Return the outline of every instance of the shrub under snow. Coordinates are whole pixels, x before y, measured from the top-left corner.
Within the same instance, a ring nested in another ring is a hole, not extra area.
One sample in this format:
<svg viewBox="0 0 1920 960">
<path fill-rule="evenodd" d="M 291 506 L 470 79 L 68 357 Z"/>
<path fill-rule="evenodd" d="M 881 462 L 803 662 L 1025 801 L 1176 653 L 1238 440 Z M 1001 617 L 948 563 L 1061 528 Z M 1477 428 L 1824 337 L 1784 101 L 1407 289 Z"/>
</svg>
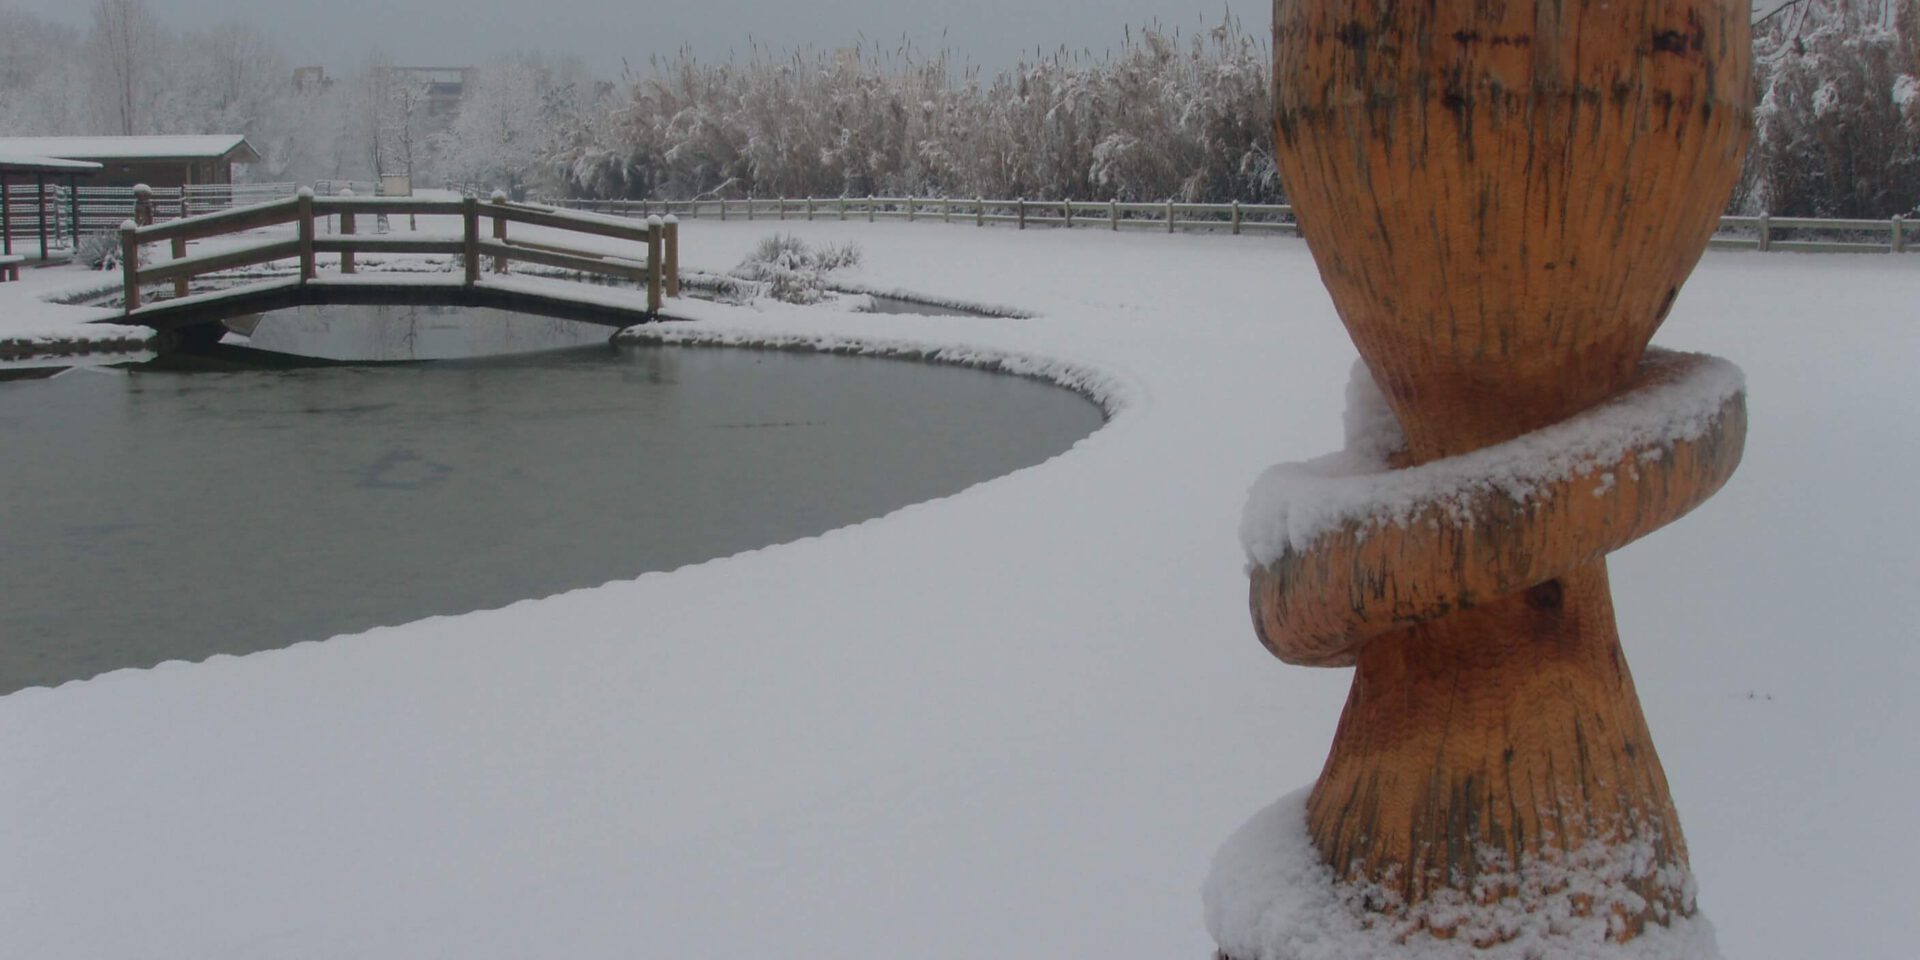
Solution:
<svg viewBox="0 0 1920 960">
<path fill-rule="evenodd" d="M 805 304 L 818 303 L 830 294 L 825 275 L 835 270 L 857 265 L 862 257 L 859 247 L 853 243 L 812 247 L 794 235 L 776 234 L 763 239 L 756 248 L 733 272 L 734 277 L 766 284 L 766 296 L 786 303 Z"/>
</svg>

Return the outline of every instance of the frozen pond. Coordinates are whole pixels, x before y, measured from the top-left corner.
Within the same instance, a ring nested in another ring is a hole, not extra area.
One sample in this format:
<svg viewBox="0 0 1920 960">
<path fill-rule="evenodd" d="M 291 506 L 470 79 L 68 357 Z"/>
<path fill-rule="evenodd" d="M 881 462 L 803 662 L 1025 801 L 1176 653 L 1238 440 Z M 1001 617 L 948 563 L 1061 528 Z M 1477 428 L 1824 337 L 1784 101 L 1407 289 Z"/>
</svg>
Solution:
<svg viewBox="0 0 1920 960">
<path fill-rule="evenodd" d="M 440 310 L 388 310 L 385 322 L 345 321 L 337 309 L 262 323 L 255 345 L 405 360 L 415 348 L 440 357 L 585 342 L 567 349 L 419 364 L 183 372 L 170 365 L 70 371 L 50 380 L 0 383 L 0 584 L 0 693 L 172 660 L 245 653 L 436 615 L 483 609 L 802 538 L 964 488 L 1056 455 L 1100 425 L 1100 411 L 1081 397 L 1045 384 L 975 371 L 897 361 L 736 350 L 607 346 L 605 330 L 540 320 L 466 317 Z"/>
</svg>

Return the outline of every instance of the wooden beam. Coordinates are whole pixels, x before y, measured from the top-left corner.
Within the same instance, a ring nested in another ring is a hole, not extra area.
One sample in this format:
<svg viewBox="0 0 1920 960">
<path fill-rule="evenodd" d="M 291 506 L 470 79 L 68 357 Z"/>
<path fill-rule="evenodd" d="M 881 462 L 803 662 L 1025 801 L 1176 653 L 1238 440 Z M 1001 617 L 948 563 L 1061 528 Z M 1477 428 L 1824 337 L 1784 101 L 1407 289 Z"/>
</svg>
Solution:
<svg viewBox="0 0 1920 960">
<path fill-rule="evenodd" d="M 147 282 L 165 282 L 181 276 L 192 277 L 247 266 L 251 266 L 300 256 L 302 247 L 300 241 L 296 239 L 180 259 L 139 271 L 140 277 Z M 129 239 L 123 230 L 123 240 Z"/>
</svg>

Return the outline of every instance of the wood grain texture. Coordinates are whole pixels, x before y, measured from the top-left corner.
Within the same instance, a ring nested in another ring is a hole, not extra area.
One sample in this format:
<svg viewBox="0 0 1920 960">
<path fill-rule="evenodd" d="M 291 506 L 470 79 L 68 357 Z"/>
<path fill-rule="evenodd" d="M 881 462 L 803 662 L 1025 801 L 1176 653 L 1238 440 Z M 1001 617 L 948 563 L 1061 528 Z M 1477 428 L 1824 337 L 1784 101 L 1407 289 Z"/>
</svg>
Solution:
<svg viewBox="0 0 1920 960">
<path fill-rule="evenodd" d="M 1260 641 L 1282 661 L 1300 666 L 1342 667 L 1356 664 L 1359 649 L 1373 637 L 1452 614 L 1557 579 L 1680 519 L 1718 492 L 1734 473 L 1742 457 L 1747 423 L 1744 394 L 1728 399 L 1706 433 L 1692 440 L 1632 449 L 1577 476 L 1540 486 L 1527 500 L 1517 500 L 1496 488 L 1480 492 L 1465 508 L 1470 520 L 1458 519 L 1460 504 L 1430 504 L 1401 524 L 1349 524 L 1251 574 L 1251 604 Z"/>
<path fill-rule="evenodd" d="M 1737 178 L 1752 125 L 1751 44 L 1746 5 L 1728 0 L 1434 0 L 1278 0 L 1276 7 L 1276 151 L 1287 193 L 1342 319 L 1409 434 L 1412 450 L 1421 461 L 1483 447 L 1562 419 L 1617 392 L 1632 378 L 1642 351 L 1705 249 Z"/>
<path fill-rule="evenodd" d="M 1706 247 L 1738 174 L 1753 122 L 1750 31 L 1745 0 L 1276 0 L 1276 156 L 1296 215 L 1343 322 L 1406 432 L 1413 464 L 1465 453 L 1559 422 L 1630 387 L 1647 346 Z M 1386 893 L 1377 910 L 1402 913 L 1445 892 L 1484 903 L 1526 896 L 1491 870 L 1562 861 L 1597 850 L 1640 856 L 1641 869 L 1582 902 L 1613 917 L 1618 940 L 1693 909 L 1684 837 L 1617 638 L 1603 552 L 1681 515 L 1716 489 L 1737 462 L 1745 409 L 1723 411 L 1722 431 L 1622 497 L 1556 497 L 1548 516 L 1513 516 L 1484 543 L 1460 529 L 1431 542 L 1412 531 L 1305 560 L 1288 575 L 1309 578 L 1297 600 L 1360 607 L 1348 622 L 1307 624 L 1298 660 L 1357 664 L 1353 689 L 1307 813 L 1316 848 L 1340 878 Z M 1256 575 L 1256 618 L 1291 604 Z M 1397 576 L 1383 596 L 1364 595 Z"/>
</svg>

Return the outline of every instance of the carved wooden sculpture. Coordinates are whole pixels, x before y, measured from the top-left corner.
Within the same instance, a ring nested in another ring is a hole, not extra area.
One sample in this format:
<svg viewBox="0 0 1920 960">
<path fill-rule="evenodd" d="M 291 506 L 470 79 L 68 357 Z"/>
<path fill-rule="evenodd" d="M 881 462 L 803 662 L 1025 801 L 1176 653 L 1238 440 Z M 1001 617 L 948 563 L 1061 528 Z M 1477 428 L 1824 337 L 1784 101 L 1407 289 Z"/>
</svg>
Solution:
<svg viewBox="0 0 1920 960">
<path fill-rule="evenodd" d="M 1337 310 L 1406 436 L 1398 467 L 1436 470 L 1603 406 L 1657 394 L 1714 361 L 1646 353 L 1649 342 L 1705 248 L 1737 177 L 1752 123 L 1747 0 L 1276 0 L 1277 151 L 1284 182 Z M 1274 558 L 1254 573 L 1253 608 L 1263 643 L 1289 663 L 1358 668 L 1330 756 L 1306 807 L 1310 840 L 1340 881 L 1370 889 L 1369 910 L 1415 919 L 1421 935 L 1501 939 L 1418 907 L 1443 895 L 1479 906 L 1552 896 L 1610 918 L 1610 938 L 1622 942 L 1694 911 L 1684 837 L 1616 635 L 1604 554 L 1677 518 L 1719 489 L 1738 463 L 1746 424 L 1743 394 L 1721 392 L 1688 429 L 1647 429 L 1612 444 L 1593 442 L 1575 470 L 1562 463 L 1521 485 L 1469 484 L 1391 524 L 1354 519 Z M 1598 876 L 1599 890 L 1568 889 Z"/>
</svg>

